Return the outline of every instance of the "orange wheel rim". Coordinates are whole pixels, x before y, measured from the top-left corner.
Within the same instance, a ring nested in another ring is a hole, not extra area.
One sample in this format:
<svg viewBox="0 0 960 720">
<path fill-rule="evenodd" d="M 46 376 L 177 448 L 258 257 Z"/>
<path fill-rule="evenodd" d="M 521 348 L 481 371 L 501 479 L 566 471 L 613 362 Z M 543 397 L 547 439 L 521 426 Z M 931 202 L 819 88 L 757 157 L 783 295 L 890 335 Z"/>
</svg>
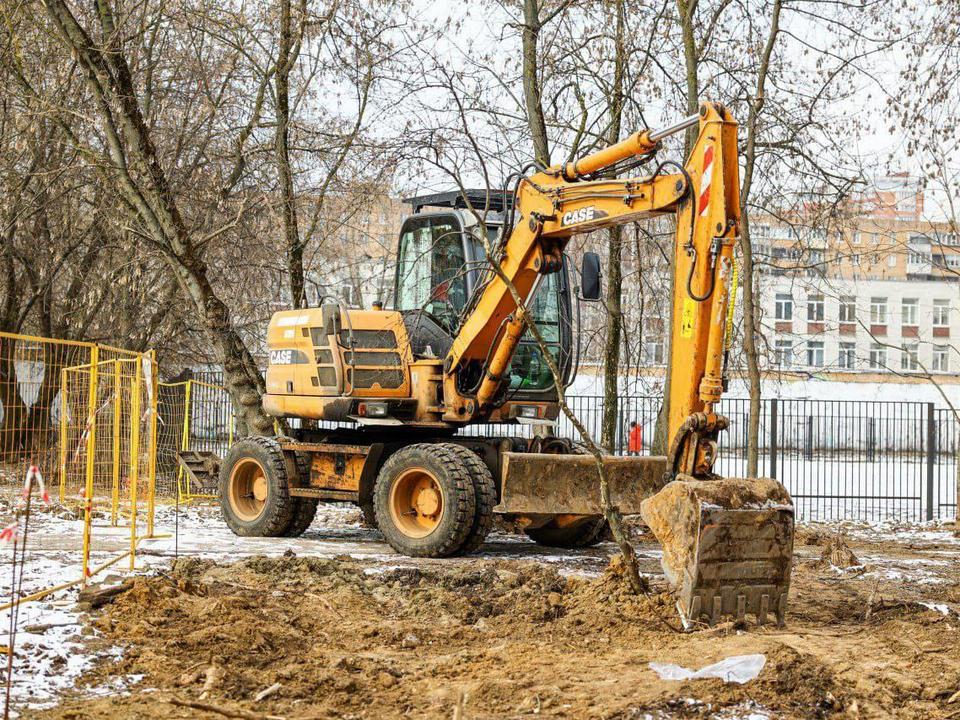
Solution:
<svg viewBox="0 0 960 720">
<path fill-rule="evenodd" d="M 439 524 L 444 510 L 443 494 L 439 483 L 433 474 L 422 468 L 411 468 L 402 472 L 392 483 L 389 498 L 389 508 L 394 525 L 408 537 L 415 538 L 425 537 L 433 532 Z"/>
<path fill-rule="evenodd" d="M 250 458 L 243 458 L 235 464 L 232 470 L 229 483 L 228 494 L 229 503 L 235 515 L 242 520 L 249 522 L 257 519 L 262 513 L 266 504 L 268 486 L 265 473 L 262 466 L 257 460 Z"/>
</svg>

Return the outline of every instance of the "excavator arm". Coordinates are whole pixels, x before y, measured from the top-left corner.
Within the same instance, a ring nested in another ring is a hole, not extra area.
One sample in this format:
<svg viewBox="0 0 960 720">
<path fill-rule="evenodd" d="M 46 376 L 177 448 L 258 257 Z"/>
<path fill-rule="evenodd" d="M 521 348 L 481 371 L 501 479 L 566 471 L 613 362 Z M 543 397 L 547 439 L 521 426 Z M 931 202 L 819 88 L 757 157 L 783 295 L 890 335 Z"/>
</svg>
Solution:
<svg viewBox="0 0 960 720">
<path fill-rule="evenodd" d="M 455 338 L 445 364 L 446 420 L 465 423 L 487 414 L 500 397 L 513 355 L 526 328 L 525 308 L 543 274 L 561 269 L 563 251 L 572 236 L 666 214 L 676 214 L 676 241 L 674 245 L 674 310 L 670 359 L 669 434 L 674 471 L 700 475 L 708 474 L 717 451 L 714 439 L 724 422 L 714 411 L 723 391 L 724 338 L 733 271 L 733 250 L 739 227 L 739 186 L 735 122 L 723 107 L 705 102 L 700 113 L 660 132 L 645 131 L 577 161 L 552 167 L 521 180 L 517 200 L 518 222 L 499 250 L 500 273 L 491 275 Z M 599 172 L 656 152 L 662 138 L 698 123 L 700 132 L 686 165 L 662 162 L 650 176 L 626 179 L 596 177 Z M 480 378 L 474 393 L 466 393 L 458 375 L 471 365 Z"/>
<path fill-rule="evenodd" d="M 673 313 L 670 342 L 667 458 L 610 458 L 606 474 L 619 482 L 615 494 L 624 513 L 638 510 L 663 545 L 663 566 L 685 624 L 751 613 L 762 623 L 772 611 L 782 623 L 786 607 L 793 543 L 793 506 L 784 486 L 771 479 L 722 479 L 713 472 L 719 434 L 729 423 L 717 410 L 724 388 L 725 337 L 740 217 L 737 124 L 723 106 L 704 102 L 698 114 L 660 132 L 642 131 L 619 143 L 572 162 L 548 168 L 520 180 L 516 199 L 517 223 L 496 249 L 498 270 L 490 272 L 474 299 L 444 362 L 444 420 L 458 424 L 483 420 L 502 398 L 511 360 L 529 321 L 524 311 L 542 275 L 560 270 L 565 247 L 572 236 L 669 213 L 676 215 L 672 287 Z M 518 457 L 506 459 L 500 511 L 509 512 L 561 505 L 569 509 L 596 507 L 589 459 Z M 696 124 L 700 130 L 686 163 L 661 162 L 648 177 L 617 178 L 624 166 L 651 159 L 662 138 Z M 651 484 L 651 462 L 666 470 Z"/>
</svg>

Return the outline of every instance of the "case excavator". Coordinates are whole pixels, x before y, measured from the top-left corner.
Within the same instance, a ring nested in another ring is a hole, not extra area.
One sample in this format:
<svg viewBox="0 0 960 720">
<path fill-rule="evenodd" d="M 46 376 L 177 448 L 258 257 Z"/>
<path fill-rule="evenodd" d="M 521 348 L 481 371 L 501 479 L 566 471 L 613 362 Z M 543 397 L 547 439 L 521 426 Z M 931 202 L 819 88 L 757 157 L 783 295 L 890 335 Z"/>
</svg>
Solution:
<svg viewBox="0 0 960 720">
<path fill-rule="evenodd" d="M 417 197 L 400 233 L 393 308 L 357 309 L 337 300 L 323 300 L 314 308 L 276 312 L 269 323 L 265 411 L 295 428 L 280 437 L 246 437 L 233 445 L 219 467 L 219 496 L 226 524 L 241 536 L 296 536 L 310 526 L 319 502 L 348 501 L 358 504 L 395 550 L 408 556 L 439 557 L 475 552 L 484 541 L 496 513 L 511 517 L 536 543 L 579 548 L 599 542 L 605 529 L 596 461 L 577 444 L 554 434 L 560 409 L 555 378 L 527 328 L 535 323 L 566 384 L 575 372 L 573 310 L 579 299 L 599 299 L 599 256 L 585 252 L 577 298 L 566 248 L 571 236 L 668 214 L 675 216 L 666 455 L 602 458 L 612 501 L 624 515 L 639 514 L 663 546 L 662 564 L 685 625 L 728 617 L 784 620 L 789 587 L 795 515 L 790 495 L 775 479 L 723 479 L 713 472 L 720 434 L 729 423 L 717 410 L 725 385 L 725 349 L 739 220 L 737 125 L 723 105 L 705 102 L 698 113 L 660 131 L 646 130 L 578 160 L 517 174 L 507 192 L 469 191 Z M 685 164 L 665 160 L 642 177 L 623 178 L 627 171 L 652 161 L 664 138 L 696 124 L 700 131 Z M 473 434 L 492 424 L 535 425 L 533 437 Z"/>
</svg>

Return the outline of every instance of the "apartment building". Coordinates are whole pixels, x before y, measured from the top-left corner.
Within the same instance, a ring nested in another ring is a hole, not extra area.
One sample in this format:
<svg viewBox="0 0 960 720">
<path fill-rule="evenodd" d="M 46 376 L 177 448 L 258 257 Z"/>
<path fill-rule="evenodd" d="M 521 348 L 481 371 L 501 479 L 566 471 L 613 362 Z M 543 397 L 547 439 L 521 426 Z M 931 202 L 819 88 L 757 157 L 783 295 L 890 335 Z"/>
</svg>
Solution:
<svg viewBox="0 0 960 720">
<path fill-rule="evenodd" d="M 353 307 L 368 307 L 375 299 L 389 302 L 392 291 L 399 228 L 409 208 L 383 191 L 367 191 L 357 194 L 348 194 L 328 198 L 325 204 L 321 236 L 316 255 L 310 258 L 307 279 L 309 300 L 314 303 L 322 295 L 338 298 Z"/>
<path fill-rule="evenodd" d="M 753 246 L 759 262 L 761 315 L 768 367 L 812 372 L 947 373 L 960 371 L 956 340 L 960 332 L 960 242 L 950 223 L 925 220 L 923 190 L 906 175 L 880 179 L 876 187 L 858 197 L 847 220 L 830 229 L 757 219 Z"/>
</svg>

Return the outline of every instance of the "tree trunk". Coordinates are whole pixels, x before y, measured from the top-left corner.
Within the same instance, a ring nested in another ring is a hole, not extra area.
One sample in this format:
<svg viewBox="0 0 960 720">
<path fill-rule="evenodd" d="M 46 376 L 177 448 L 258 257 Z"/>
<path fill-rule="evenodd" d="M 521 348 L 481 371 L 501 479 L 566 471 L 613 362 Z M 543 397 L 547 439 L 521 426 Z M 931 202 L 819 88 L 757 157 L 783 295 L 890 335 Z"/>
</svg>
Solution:
<svg viewBox="0 0 960 720">
<path fill-rule="evenodd" d="M 622 296 L 623 277 L 622 272 L 623 226 L 616 226 L 608 230 L 608 251 L 606 305 L 606 319 L 607 329 L 604 353 L 604 401 L 601 425 L 601 443 L 608 452 L 614 453 L 619 422 L 619 378 L 623 323 Z M 624 83 L 628 60 L 625 42 L 625 0 L 618 0 L 615 7 L 616 17 L 614 33 L 615 52 L 609 111 L 609 129 L 605 138 L 609 145 L 620 140 L 625 99 Z"/>
<path fill-rule="evenodd" d="M 550 165 L 550 152 L 545 120 L 542 104 L 538 60 L 538 39 L 541 28 L 540 11 L 540 4 L 538 0 L 524 0 L 524 20 L 522 36 L 523 83 L 525 101 L 535 160 L 545 168 Z"/>
<path fill-rule="evenodd" d="M 304 249 L 300 239 L 289 148 L 289 124 L 290 120 L 289 99 L 289 77 L 296 58 L 292 53 L 291 0 L 281 0 L 278 56 L 275 81 L 276 99 L 276 124 L 275 150 L 278 172 L 284 239 L 287 256 L 287 266 L 292 307 L 301 309 L 305 304 L 305 276 L 303 262 Z"/>
<path fill-rule="evenodd" d="M 97 2 L 97 8 L 105 46 L 98 45 L 81 25 L 63 0 L 43 0 L 48 14 L 60 32 L 62 41 L 82 68 L 88 89 L 96 100 L 104 137 L 104 170 L 115 186 L 120 207 L 160 249 L 187 295 L 193 302 L 209 339 L 224 368 L 226 384 L 237 414 L 237 434 L 271 434 L 274 421 L 263 412 L 261 398 L 265 386 L 255 360 L 232 325 L 229 310 L 213 290 L 205 264 L 197 253 L 197 246 L 182 217 L 173 191 L 159 158 L 152 134 L 139 105 L 134 81 L 108 3 Z M 98 152 L 89 148 L 80 148 L 84 153 Z"/>
<path fill-rule="evenodd" d="M 743 263 L 744 340 L 744 352 L 746 356 L 749 382 L 750 412 L 748 419 L 747 446 L 747 477 L 756 477 L 759 473 L 759 434 L 762 390 L 757 339 L 759 315 L 753 283 L 754 269 L 750 231 L 749 204 L 757 153 L 756 149 L 758 120 L 764 104 L 765 83 L 774 46 L 779 30 L 779 17 L 782 0 L 774 0 L 770 33 L 765 44 L 759 65 L 755 95 L 750 103 L 747 121 L 747 136 L 743 158 L 744 172 L 741 191 L 741 223 L 740 244 Z"/>
<path fill-rule="evenodd" d="M 699 101 L 698 68 L 699 61 L 694 30 L 694 16 L 697 0 L 677 0 L 677 4 L 684 50 L 687 114 L 693 114 L 698 111 Z M 664 400 L 658 416 L 651 451 L 656 454 L 667 454 L 671 439 L 669 435 L 669 423 L 672 362 L 668 361 L 666 365 L 663 390 Z M 694 125 L 685 132 L 684 160 L 689 157 L 698 134 L 698 128 Z M 672 299 L 674 297 L 676 280 L 675 273 L 671 272 L 670 292 L 671 304 L 667 327 L 674 328 L 674 310 Z M 672 359 L 672 347 L 666 347 L 667 357 Z M 672 247 L 670 256 L 672 264 L 674 254 Z M 689 202 L 695 201 L 690 197 Z"/>
<path fill-rule="evenodd" d="M 694 16 L 698 0 L 677 0 L 684 52 L 687 114 L 691 115 L 698 112 L 699 103 L 698 64 L 699 60 L 694 29 Z M 694 126 L 686 130 L 685 139 L 684 157 L 688 158 L 698 135 L 698 127 Z"/>
<path fill-rule="evenodd" d="M 619 405 L 619 374 L 622 337 L 622 271 L 621 264 L 623 228 L 618 226 L 608 230 L 608 250 L 606 304 L 606 317 L 607 329 L 604 353 L 604 396 L 601 432 L 601 444 L 609 452 L 614 453 L 618 427 Z"/>
</svg>

